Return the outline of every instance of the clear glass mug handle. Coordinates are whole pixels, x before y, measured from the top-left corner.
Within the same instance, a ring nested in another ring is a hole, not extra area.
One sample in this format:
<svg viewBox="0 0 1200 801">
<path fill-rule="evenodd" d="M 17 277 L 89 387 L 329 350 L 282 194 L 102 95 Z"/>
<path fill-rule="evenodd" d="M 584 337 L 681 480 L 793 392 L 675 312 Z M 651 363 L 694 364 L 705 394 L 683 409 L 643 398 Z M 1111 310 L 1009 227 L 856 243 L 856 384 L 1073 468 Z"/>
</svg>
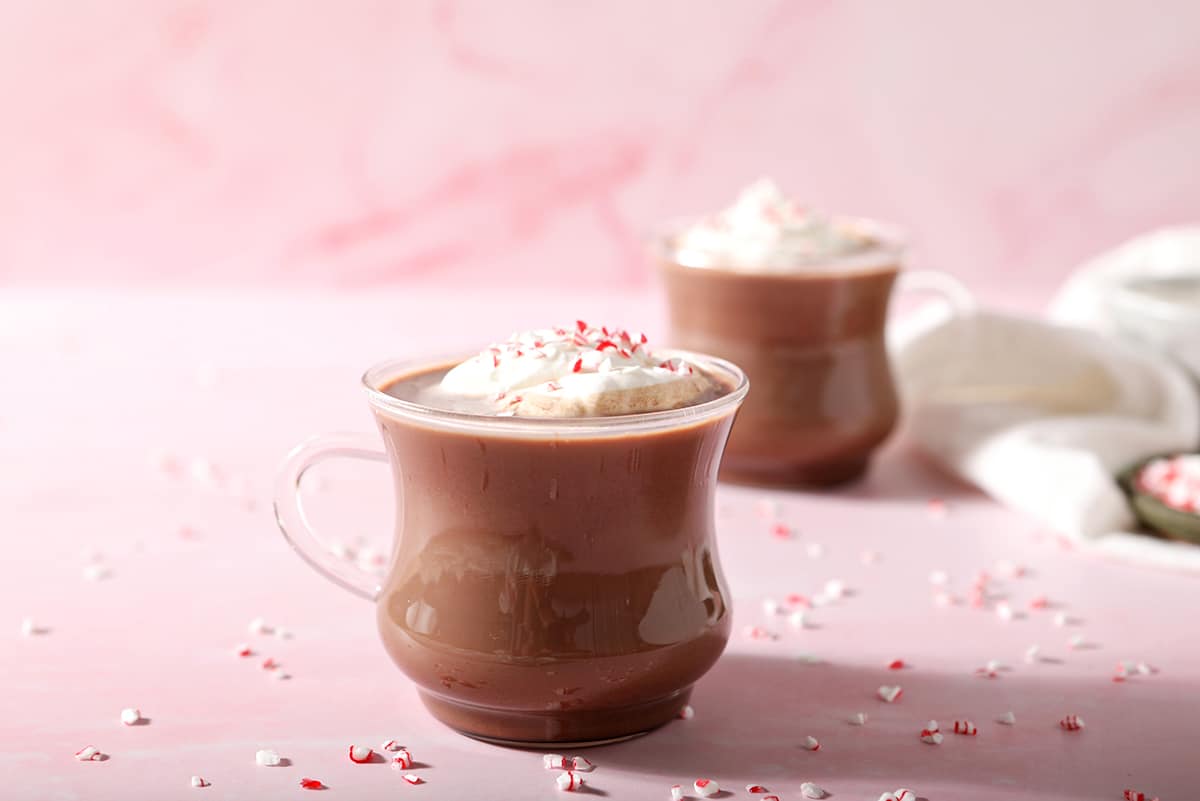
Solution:
<svg viewBox="0 0 1200 801">
<path fill-rule="evenodd" d="M 367 600 L 375 600 L 380 590 L 376 577 L 337 555 L 321 539 L 308 523 L 300 492 L 300 483 L 306 471 L 327 459 L 338 458 L 360 459 L 388 463 L 388 457 L 379 447 L 377 439 L 371 435 L 354 433 L 336 433 L 313 437 L 294 448 L 285 459 L 276 482 L 274 504 L 276 521 L 284 537 L 301 558 L 326 578 Z"/>
<path fill-rule="evenodd" d="M 897 292 L 902 294 L 915 293 L 926 293 L 939 296 L 956 316 L 966 316 L 975 311 L 976 307 L 974 296 L 961 281 L 947 273 L 935 270 L 913 270 L 900 272 L 896 286 Z"/>
</svg>

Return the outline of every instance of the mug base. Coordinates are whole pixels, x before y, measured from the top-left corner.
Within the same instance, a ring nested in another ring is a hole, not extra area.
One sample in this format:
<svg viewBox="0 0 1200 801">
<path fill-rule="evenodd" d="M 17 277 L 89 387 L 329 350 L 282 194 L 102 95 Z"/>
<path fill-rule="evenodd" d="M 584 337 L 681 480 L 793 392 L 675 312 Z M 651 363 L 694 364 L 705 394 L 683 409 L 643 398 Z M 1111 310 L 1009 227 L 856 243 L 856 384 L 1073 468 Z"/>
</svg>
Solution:
<svg viewBox="0 0 1200 801">
<path fill-rule="evenodd" d="M 766 487 L 809 489 L 826 489 L 860 480 L 869 469 L 870 461 L 869 457 L 858 457 L 839 461 L 815 464 L 793 465 L 776 465 L 767 467 L 742 466 L 735 464 L 722 465 L 718 480 L 733 484 Z"/>
<path fill-rule="evenodd" d="M 422 701 L 433 716 L 446 725 L 466 736 L 491 744 L 520 748 L 570 747 L 583 748 L 616 743 L 642 736 L 676 718 L 689 699 L 691 687 L 670 696 L 638 705 L 596 710 L 574 710 L 543 713 L 481 707 L 452 700 L 432 693 L 418 691 Z"/>
</svg>

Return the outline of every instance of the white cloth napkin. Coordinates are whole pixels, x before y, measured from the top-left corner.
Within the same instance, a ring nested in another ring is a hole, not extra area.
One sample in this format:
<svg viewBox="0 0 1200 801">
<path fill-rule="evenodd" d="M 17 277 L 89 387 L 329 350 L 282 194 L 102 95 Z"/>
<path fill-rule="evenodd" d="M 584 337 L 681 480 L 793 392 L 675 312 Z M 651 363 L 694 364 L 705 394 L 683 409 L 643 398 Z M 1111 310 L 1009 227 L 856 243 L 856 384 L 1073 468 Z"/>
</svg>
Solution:
<svg viewBox="0 0 1200 801">
<path fill-rule="evenodd" d="M 911 440 L 943 467 L 1006 504 L 1087 547 L 1128 560 L 1200 572 L 1200 547 L 1133 533 L 1137 523 L 1113 475 L 1136 460 L 1162 451 L 1195 450 L 1200 442 L 1200 395 L 1188 375 L 1163 356 L 1098 332 L 1110 330 L 1103 303 L 1103 282 L 1128 271 L 1162 274 L 1154 254 L 1170 252 L 1161 235 L 1138 240 L 1079 268 L 1053 303 L 1054 316 L 1065 322 L 1052 322 L 964 308 L 925 307 L 888 330 Z M 1200 253 L 1200 228 L 1189 232 Z"/>
</svg>

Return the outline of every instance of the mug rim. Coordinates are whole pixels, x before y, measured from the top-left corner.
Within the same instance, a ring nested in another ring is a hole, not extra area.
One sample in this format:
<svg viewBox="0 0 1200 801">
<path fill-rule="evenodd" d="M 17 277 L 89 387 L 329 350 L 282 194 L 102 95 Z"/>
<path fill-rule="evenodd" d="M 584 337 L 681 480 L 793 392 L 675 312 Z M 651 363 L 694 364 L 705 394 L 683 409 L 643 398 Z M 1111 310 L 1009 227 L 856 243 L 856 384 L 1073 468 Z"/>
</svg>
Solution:
<svg viewBox="0 0 1200 801">
<path fill-rule="evenodd" d="M 890 268 L 900 271 L 910 247 L 909 233 L 900 226 L 873 218 L 848 215 L 833 215 L 828 218 L 833 222 L 859 227 L 872 239 L 872 245 L 863 250 L 845 255 L 796 259 L 788 259 L 785 254 L 762 265 L 740 265 L 729 260 L 713 249 L 682 248 L 674 244 L 681 233 L 701 220 L 703 216 L 677 217 L 660 224 L 643 237 L 656 260 L 688 269 L 710 270 L 752 276 L 825 275 L 833 272 Z"/>
<path fill-rule="evenodd" d="M 500 416 L 442 409 L 392 396 L 381 389 L 385 384 L 408 373 L 420 372 L 419 368 L 449 367 L 464 360 L 462 354 L 416 358 L 392 358 L 376 363 L 362 374 L 361 381 L 373 409 L 443 428 L 475 432 L 521 434 L 545 437 L 622 435 L 630 433 L 669 429 L 697 423 L 736 411 L 749 390 L 749 378 L 738 365 L 718 357 L 680 349 L 662 348 L 654 352 L 665 357 L 682 357 L 732 381 L 733 389 L 727 393 L 705 402 L 680 408 L 609 416 L 539 417 Z"/>
</svg>

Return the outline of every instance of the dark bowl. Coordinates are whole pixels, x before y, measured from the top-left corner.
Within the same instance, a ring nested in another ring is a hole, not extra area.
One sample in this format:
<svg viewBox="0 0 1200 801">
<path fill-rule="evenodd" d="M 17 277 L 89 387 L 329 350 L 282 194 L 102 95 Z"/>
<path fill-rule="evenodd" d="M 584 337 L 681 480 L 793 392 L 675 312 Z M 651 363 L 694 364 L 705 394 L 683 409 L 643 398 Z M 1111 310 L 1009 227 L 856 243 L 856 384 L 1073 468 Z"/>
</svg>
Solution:
<svg viewBox="0 0 1200 801">
<path fill-rule="evenodd" d="M 1135 514 L 1143 524 L 1168 537 L 1200 544 L 1200 514 L 1192 513 L 1173 508 L 1136 486 L 1136 476 L 1145 466 L 1156 459 L 1174 457 L 1182 454 L 1170 453 L 1156 455 L 1143 459 L 1121 471 L 1117 477 L 1118 482 L 1129 498 Z"/>
</svg>

